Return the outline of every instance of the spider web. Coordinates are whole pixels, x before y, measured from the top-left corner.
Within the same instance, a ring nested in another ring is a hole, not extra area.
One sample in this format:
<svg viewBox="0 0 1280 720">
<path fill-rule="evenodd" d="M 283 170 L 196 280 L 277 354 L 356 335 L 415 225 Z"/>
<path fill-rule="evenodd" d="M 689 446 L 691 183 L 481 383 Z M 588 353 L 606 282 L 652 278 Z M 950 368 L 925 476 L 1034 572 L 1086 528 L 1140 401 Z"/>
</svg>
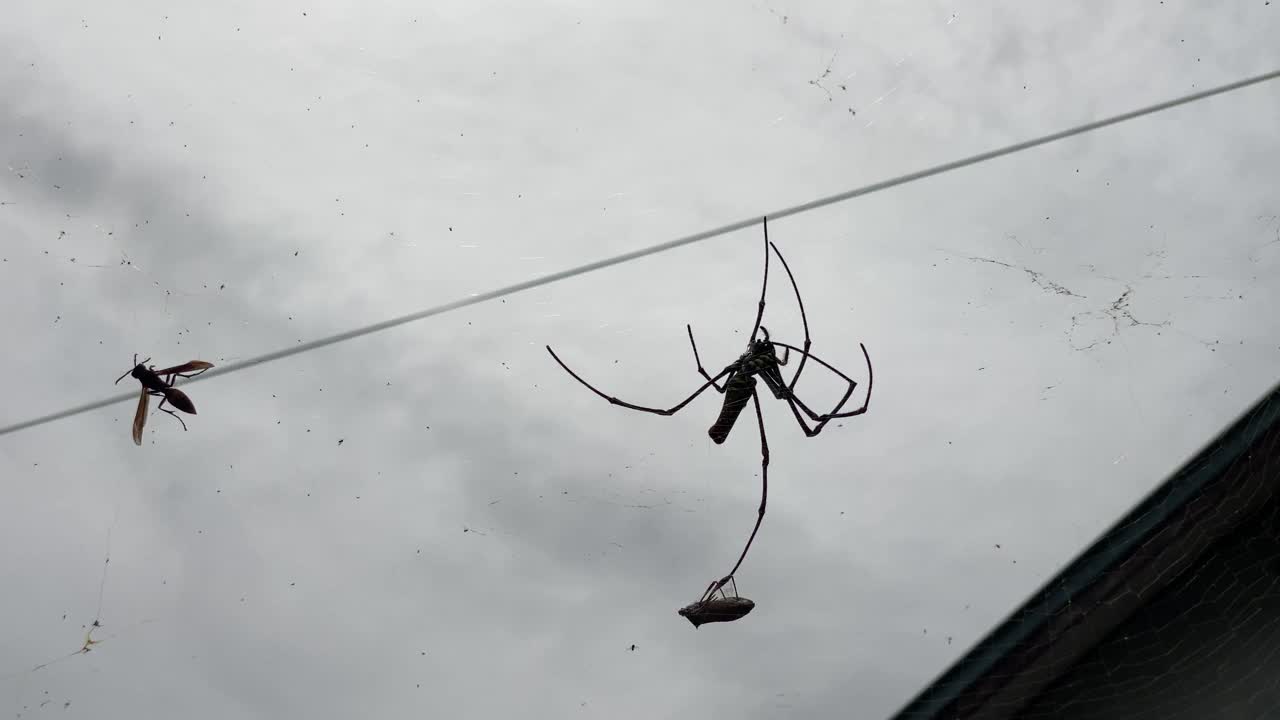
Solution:
<svg viewBox="0 0 1280 720">
<path fill-rule="evenodd" d="M 1275 491 L 1280 472 L 1280 390 L 1275 389 L 1176 474 L 961 661 L 899 714 L 900 718 L 1089 718 L 1270 717 L 1280 711 L 1280 682 L 1275 671 L 1280 659 L 1280 498 Z M 986 665 L 992 667 L 972 683 L 961 679 Z"/>
</svg>

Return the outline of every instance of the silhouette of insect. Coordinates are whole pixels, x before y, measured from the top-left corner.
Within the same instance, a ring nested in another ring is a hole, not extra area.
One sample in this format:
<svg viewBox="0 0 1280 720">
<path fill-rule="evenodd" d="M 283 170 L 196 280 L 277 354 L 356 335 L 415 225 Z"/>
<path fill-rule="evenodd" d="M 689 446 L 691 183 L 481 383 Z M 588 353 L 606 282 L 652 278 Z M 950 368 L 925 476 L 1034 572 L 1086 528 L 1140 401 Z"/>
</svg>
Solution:
<svg viewBox="0 0 1280 720">
<path fill-rule="evenodd" d="M 700 600 L 679 610 L 678 614 L 688 619 L 696 628 L 703 624 L 718 622 L 728 622 L 740 619 L 751 611 L 755 605 L 753 601 L 738 595 L 735 581 L 732 576 L 728 576 L 711 584 Z M 728 597 L 722 589 L 726 583 L 733 584 L 734 597 Z"/>
<path fill-rule="evenodd" d="M 188 414 L 197 414 L 193 403 L 187 395 L 173 386 L 177 377 L 192 378 L 213 367 L 213 364 L 203 361 L 193 360 L 183 364 L 159 370 L 145 365 L 151 358 L 148 358 L 139 363 L 135 354 L 133 368 L 118 378 L 116 384 L 129 375 L 140 381 L 142 387 L 132 427 L 132 436 L 135 444 L 142 446 L 142 435 L 148 413 L 149 397 L 154 395 L 162 398 L 156 408 L 178 420 L 186 432 L 186 424 L 177 414 L 164 407 L 167 403 Z"/>
</svg>

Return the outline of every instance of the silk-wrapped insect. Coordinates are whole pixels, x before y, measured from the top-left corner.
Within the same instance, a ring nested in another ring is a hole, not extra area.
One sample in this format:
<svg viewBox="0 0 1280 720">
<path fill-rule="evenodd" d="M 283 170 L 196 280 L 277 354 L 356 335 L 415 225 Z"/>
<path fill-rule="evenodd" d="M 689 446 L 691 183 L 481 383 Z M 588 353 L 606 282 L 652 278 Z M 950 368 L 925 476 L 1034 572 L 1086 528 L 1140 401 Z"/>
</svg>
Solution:
<svg viewBox="0 0 1280 720">
<path fill-rule="evenodd" d="M 755 603 L 749 599 L 738 595 L 735 580 L 730 576 L 711 584 L 700 600 L 679 610 L 678 614 L 689 620 L 696 628 L 703 624 L 718 622 L 731 622 L 742 618 L 754 609 Z M 723 588 L 726 583 L 732 584 L 734 596 L 730 597 L 725 594 Z"/>
</svg>

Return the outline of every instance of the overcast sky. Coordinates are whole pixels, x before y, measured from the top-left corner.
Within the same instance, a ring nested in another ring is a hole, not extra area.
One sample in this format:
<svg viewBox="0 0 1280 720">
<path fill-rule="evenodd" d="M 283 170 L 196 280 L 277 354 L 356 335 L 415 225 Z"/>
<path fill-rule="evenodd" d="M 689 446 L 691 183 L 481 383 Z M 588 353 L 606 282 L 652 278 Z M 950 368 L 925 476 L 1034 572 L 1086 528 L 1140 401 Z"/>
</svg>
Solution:
<svg viewBox="0 0 1280 720">
<path fill-rule="evenodd" d="M 761 284 L 759 227 L 192 386 L 188 433 L 163 414 L 150 420 L 142 449 L 129 440 L 132 401 L 0 438 L 0 712 L 26 718 L 249 717 L 887 717 L 1278 379 L 1280 284 L 1280 86 L 1271 83 L 770 225 L 803 290 L 815 352 L 865 385 L 859 342 L 867 343 L 877 374 L 871 411 L 806 439 L 781 403 L 762 397 L 772 459 L 769 514 L 737 580 L 758 607 L 740 622 L 694 628 L 674 613 L 733 565 L 759 502 L 759 438 L 749 410 L 724 446 L 706 438 L 720 398 L 710 393 L 669 419 L 613 408 L 574 383 L 544 352 L 548 342 L 583 376 L 631 403 L 671 406 L 700 385 L 683 327 L 691 322 L 713 373 L 743 351 Z M 964 3 L 430 3 L 91 3 L 66 0 L 10 6 L 0 33 L 0 315 L 8 336 L 2 425 L 108 396 L 136 352 L 161 367 L 191 359 L 234 361 L 1280 67 L 1280 5 L 1268 2 Z M 777 340 L 803 343 L 794 297 L 775 274 L 765 322 Z M 811 363 L 798 389 L 811 406 L 828 408 L 844 386 Z M 95 617 L 102 623 L 91 653 L 74 655 Z"/>
</svg>

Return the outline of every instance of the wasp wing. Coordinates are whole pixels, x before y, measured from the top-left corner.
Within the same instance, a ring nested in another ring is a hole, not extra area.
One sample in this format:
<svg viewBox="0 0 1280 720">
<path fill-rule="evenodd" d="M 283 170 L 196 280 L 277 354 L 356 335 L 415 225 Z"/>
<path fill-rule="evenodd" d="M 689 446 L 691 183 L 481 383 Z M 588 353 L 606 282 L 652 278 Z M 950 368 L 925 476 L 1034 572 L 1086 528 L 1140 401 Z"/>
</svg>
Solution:
<svg viewBox="0 0 1280 720">
<path fill-rule="evenodd" d="M 157 375 L 163 376 L 189 373 L 193 371 L 203 371 L 215 366 L 211 363 L 197 360 L 193 360 L 186 363 L 171 367 L 155 371 Z"/>
<path fill-rule="evenodd" d="M 135 444 L 141 446 L 143 431 L 148 413 L 149 399 L 149 394 L 144 387 L 141 391 L 132 427 L 132 436 Z"/>
</svg>

